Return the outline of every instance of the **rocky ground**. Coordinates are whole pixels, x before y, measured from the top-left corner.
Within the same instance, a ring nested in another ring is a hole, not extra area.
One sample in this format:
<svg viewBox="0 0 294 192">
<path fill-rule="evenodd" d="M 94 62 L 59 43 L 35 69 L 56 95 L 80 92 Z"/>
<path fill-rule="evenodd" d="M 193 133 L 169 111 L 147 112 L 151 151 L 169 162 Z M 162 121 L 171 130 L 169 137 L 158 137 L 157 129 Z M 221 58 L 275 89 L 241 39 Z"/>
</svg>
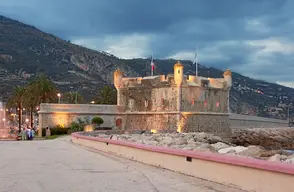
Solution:
<svg viewBox="0 0 294 192">
<path fill-rule="evenodd" d="M 160 133 L 152 134 L 148 133 L 138 134 L 114 134 L 104 133 L 104 134 L 96 132 L 86 132 L 83 134 L 91 136 L 107 138 L 111 138 L 117 140 L 124 140 L 137 143 L 149 145 L 160 146 L 193 151 L 209 151 L 215 153 L 230 155 L 243 156 L 250 158 L 262 159 L 264 160 L 281 162 L 294 164 L 294 154 L 293 152 L 280 149 L 265 149 L 264 147 L 256 145 L 250 145 L 245 147 L 230 143 L 225 141 L 221 138 L 212 134 L 206 133 Z"/>
</svg>

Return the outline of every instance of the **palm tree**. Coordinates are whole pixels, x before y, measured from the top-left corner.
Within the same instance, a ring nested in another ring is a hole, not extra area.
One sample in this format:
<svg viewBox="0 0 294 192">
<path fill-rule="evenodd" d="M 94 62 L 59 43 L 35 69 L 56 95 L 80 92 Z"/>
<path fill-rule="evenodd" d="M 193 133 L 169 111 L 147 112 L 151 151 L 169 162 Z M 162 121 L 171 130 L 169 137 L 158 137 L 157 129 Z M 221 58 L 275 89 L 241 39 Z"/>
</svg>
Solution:
<svg viewBox="0 0 294 192">
<path fill-rule="evenodd" d="M 30 85 L 27 89 L 26 94 L 25 92 L 25 97 L 26 99 L 24 101 L 24 107 L 29 110 L 30 114 L 30 124 L 32 128 L 33 126 L 33 121 L 34 123 L 33 116 L 33 115 L 35 111 L 35 109 L 38 104 L 38 96 L 34 95 L 34 94 L 31 90 L 31 89 Z"/>
<path fill-rule="evenodd" d="M 19 125 L 19 132 L 21 132 L 22 116 L 22 111 L 25 98 L 26 93 L 26 89 L 25 87 L 17 86 L 14 90 L 11 97 L 8 102 L 8 105 L 12 107 L 15 107 L 18 113 L 18 117 L 19 117 L 18 121 Z"/>
<path fill-rule="evenodd" d="M 31 93 L 37 97 L 37 104 L 44 103 L 49 103 L 55 100 L 57 95 L 57 90 L 53 82 L 48 79 L 44 74 L 39 74 L 37 78 L 33 81 L 31 82 L 29 86 L 29 91 L 30 89 Z"/>
<path fill-rule="evenodd" d="M 67 103 L 72 104 L 77 104 L 82 102 L 82 96 L 77 92 L 67 92 L 69 93 L 65 93 L 63 99 L 64 97 L 64 101 Z"/>
<path fill-rule="evenodd" d="M 116 90 L 113 88 L 109 86 L 104 86 L 101 90 L 100 88 L 100 93 L 98 97 L 95 102 L 95 103 L 100 104 L 116 104 Z"/>
</svg>

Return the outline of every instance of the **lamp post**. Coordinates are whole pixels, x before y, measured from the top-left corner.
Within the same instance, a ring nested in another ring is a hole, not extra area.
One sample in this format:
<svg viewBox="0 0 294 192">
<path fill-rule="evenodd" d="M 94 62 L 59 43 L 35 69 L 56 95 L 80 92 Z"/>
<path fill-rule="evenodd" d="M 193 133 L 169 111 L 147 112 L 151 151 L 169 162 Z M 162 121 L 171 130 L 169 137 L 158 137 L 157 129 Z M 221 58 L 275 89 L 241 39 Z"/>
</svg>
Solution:
<svg viewBox="0 0 294 192">
<path fill-rule="evenodd" d="M 59 93 L 57 94 L 58 98 L 58 103 L 60 103 L 61 98 L 61 94 Z"/>
<path fill-rule="evenodd" d="M 288 119 L 288 123 L 290 127 L 290 107 L 292 107 L 292 103 L 291 102 L 288 106 L 288 115 L 287 113 Z"/>
</svg>

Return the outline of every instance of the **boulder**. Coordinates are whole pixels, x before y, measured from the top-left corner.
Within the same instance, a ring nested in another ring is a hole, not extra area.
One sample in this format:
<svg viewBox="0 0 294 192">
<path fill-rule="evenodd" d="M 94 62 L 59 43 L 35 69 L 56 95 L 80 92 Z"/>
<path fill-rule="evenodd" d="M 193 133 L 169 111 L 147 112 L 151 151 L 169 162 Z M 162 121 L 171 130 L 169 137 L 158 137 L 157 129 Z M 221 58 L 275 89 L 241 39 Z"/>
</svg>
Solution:
<svg viewBox="0 0 294 192">
<path fill-rule="evenodd" d="M 218 143 L 211 144 L 211 148 L 216 151 L 220 150 L 221 149 L 230 147 L 230 146 L 226 144 L 221 142 L 216 142 Z"/>
<path fill-rule="evenodd" d="M 173 144 L 174 139 L 170 137 L 166 137 L 162 138 L 162 139 L 159 143 L 164 146 L 169 146 Z"/>
<path fill-rule="evenodd" d="M 218 150 L 218 153 L 224 154 L 229 153 L 241 153 L 241 152 L 246 150 L 249 148 L 241 146 L 237 146 L 235 147 L 231 147 L 225 148 Z"/>
<path fill-rule="evenodd" d="M 260 154 L 265 151 L 265 149 L 259 146 L 251 145 L 252 146 L 248 146 L 248 149 L 243 151 L 238 154 L 242 156 L 253 157 L 260 157 Z"/>
<path fill-rule="evenodd" d="M 199 132 L 201 133 L 195 133 L 194 136 L 194 140 L 200 142 L 207 142 L 207 140 L 206 139 L 208 134 L 203 132 Z"/>
<path fill-rule="evenodd" d="M 288 159 L 287 156 L 278 154 L 276 154 L 272 156 L 268 159 L 268 161 L 272 161 L 277 162 L 286 161 Z"/>
<path fill-rule="evenodd" d="M 294 164 L 294 155 L 292 155 L 288 157 L 285 161 L 285 163 Z"/>
<path fill-rule="evenodd" d="M 178 138 L 174 140 L 173 144 L 178 145 L 184 145 L 188 144 L 187 140 L 183 138 Z"/>
</svg>

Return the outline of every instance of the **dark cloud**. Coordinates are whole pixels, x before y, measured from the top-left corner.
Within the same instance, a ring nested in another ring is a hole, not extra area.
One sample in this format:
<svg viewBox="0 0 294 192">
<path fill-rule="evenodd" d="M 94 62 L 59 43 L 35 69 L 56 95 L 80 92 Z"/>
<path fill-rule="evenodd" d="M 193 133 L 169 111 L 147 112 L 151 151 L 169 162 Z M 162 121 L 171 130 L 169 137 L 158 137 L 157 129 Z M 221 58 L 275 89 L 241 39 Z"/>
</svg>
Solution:
<svg viewBox="0 0 294 192">
<path fill-rule="evenodd" d="M 181 1 L 169 0 L 151 0 L 147 1 L 131 0 L 89 0 L 85 1 L 77 0 L 53 0 L 49 1 L 35 0 L 0 0 L 0 14 L 16 19 L 68 40 L 93 48 L 109 51 L 121 57 L 149 56 L 153 52 L 155 56 L 163 58 L 172 57 L 187 59 L 192 59 L 195 48 L 199 50 L 200 59 L 203 64 L 223 69 L 229 68 L 250 76 L 258 76 L 270 81 L 294 81 L 294 77 L 289 74 L 289 70 L 293 70 L 294 36 L 294 22 L 292 10 L 294 6 L 294 1 L 288 0 L 248 0 L 244 1 L 228 0 L 221 1 L 211 0 L 185 0 Z M 137 49 L 138 54 L 128 54 L 128 53 Z M 278 62 L 280 70 L 274 69 Z"/>
</svg>

